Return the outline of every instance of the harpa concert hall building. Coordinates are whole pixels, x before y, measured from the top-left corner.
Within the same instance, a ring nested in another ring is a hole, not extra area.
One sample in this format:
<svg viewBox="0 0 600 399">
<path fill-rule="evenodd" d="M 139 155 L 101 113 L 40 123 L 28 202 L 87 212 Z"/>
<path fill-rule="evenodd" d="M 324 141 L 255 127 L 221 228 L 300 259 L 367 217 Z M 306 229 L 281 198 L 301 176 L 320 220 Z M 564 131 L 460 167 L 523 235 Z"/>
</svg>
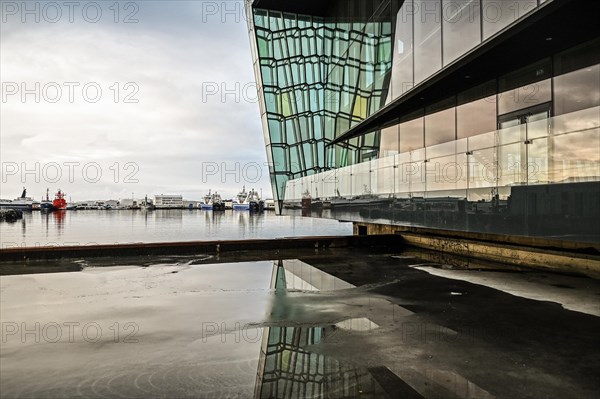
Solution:
<svg viewBox="0 0 600 399">
<path fill-rule="evenodd" d="M 307 0 L 299 1 L 247 0 L 247 9 L 263 127 L 274 195 L 280 213 L 295 213 L 353 221 L 357 233 L 393 232 L 399 225 L 469 234 L 493 234 L 600 243 L 600 2 L 585 0 Z"/>
</svg>

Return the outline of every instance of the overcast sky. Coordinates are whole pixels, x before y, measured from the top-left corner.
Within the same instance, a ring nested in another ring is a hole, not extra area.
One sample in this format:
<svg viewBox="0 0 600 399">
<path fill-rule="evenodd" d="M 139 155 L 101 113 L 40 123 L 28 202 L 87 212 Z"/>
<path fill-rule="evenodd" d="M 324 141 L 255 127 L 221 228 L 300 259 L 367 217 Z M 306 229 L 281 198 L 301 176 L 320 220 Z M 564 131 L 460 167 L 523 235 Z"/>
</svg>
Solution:
<svg viewBox="0 0 600 399">
<path fill-rule="evenodd" d="M 0 104 L 0 152 L 2 164 L 1 198 L 15 199 L 25 185 L 30 196 L 40 199 L 48 186 L 52 195 L 60 187 L 74 200 L 142 197 L 162 193 L 182 194 L 189 199 L 200 199 L 210 188 L 232 198 L 242 186 L 263 190 L 264 197 L 271 196 L 265 152 L 255 88 L 247 26 L 242 1 L 154 1 L 122 2 L 108 1 L 63 3 L 29 2 L 27 11 L 22 2 L 2 1 L 0 68 L 3 100 Z"/>
</svg>

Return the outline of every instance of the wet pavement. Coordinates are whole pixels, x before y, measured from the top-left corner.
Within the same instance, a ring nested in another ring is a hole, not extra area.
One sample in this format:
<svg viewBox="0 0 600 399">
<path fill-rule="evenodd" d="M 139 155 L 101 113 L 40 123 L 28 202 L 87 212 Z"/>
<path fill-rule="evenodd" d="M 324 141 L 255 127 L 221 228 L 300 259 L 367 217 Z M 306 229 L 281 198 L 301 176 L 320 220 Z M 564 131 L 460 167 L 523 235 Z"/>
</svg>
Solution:
<svg viewBox="0 0 600 399">
<path fill-rule="evenodd" d="M 2 326 L 0 353 L 0 397 L 81 397 L 332 398 L 364 397 L 369 398 L 593 398 L 600 394 L 600 280 L 507 268 L 500 265 L 437 261 L 429 252 L 415 251 L 320 249 L 258 254 L 251 252 L 213 256 L 103 259 L 0 265 L 0 311 Z"/>
</svg>

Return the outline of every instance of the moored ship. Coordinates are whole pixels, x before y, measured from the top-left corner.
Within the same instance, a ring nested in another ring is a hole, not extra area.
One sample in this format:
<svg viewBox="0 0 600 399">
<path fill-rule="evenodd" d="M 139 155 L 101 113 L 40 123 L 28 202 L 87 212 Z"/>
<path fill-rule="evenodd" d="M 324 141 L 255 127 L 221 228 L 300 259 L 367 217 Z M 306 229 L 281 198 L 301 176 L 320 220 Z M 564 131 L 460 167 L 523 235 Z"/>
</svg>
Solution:
<svg viewBox="0 0 600 399">
<path fill-rule="evenodd" d="M 248 201 L 248 194 L 245 189 L 244 185 L 243 188 L 237 195 L 237 199 L 233 204 L 233 210 L 250 210 L 250 204 Z"/>
<path fill-rule="evenodd" d="M 225 209 L 225 203 L 222 198 L 221 195 L 216 192 L 215 192 L 212 197 L 212 203 L 214 212 L 215 211 L 224 211 Z"/>
<path fill-rule="evenodd" d="M 24 187 L 23 191 L 20 197 L 13 200 L 0 200 L 0 208 L 5 208 L 22 210 L 29 211 L 40 208 L 40 203 L 25 195 L 27 191 Z"/>
<path fill-rule="evenodd" d="M 51 211 L 55 209 L 53 203 L 49 198 L 49 189 L 47 188 L 46 194 L 46 198 L 41 201 L 40 205 L 40 209 L 43 211 Z"/>
<path fill-rule="evenodd" d="M 257 191 L 253 189 L 248 193 L 247 201 L 249 205 L 249 210 L 252 212 L 260 212 L 264 211 L 264 202 L 260 197 Z"/>
<path fill-rule="evenodd" d="M 213 195 L 211 194 L 211 190 L 209 190 L 208 194 L 205 195 L 203 201 L 200 205 L 200 208 L 204 210 L 213 210 Z"/>
<path fill-rule="evenodd" d="M 66 210 L 68 205 L 66 200 L 65 197 L 65 193 L 63 192 L 59 189 L 57 193 L 55 194 L 55 198 L 52 203 L 54 209 L 59 210 Z"/>
<path fill-rule="evenodd" d="M 140 205 L 140 208 L 141 210 L 150 211 L 155 209 L 154 205 L 152 201 L 148 199 L 147 194 L 144 199 Z"/>
</svg>

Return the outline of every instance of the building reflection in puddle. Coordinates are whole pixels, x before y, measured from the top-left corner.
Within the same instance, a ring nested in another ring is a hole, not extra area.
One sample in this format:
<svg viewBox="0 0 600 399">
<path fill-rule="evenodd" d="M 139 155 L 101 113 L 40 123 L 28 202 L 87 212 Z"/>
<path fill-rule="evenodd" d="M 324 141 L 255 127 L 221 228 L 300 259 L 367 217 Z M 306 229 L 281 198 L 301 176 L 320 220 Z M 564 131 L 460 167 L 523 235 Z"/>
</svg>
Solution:
<svg viewBox="0 0 600 399">
<path fill-rule="evenodd" d="M 255 398 L 327 398 L 367 396 L 372 395 L 379 397 L 386 393 L 366 368 L 358 368 L 327 355 L 311 352 L 308 348 L 313 345 L 317 345 L 335 333 L 336 328 L 352 329 L 356 327 L 360 331 L 364 331 L 365 327 L 376 328 L 376 324 L 365 318 L 343 320 L 335 325 L 310 327 L 280 326 L 273 326 L 265 328 L 259 361 L 255 394 Z M 314 291 L 326 291 L 347 289 L 355 286 L 307 264 L 296 260 L 275 261 L 271 285 L 278 295 L 284 295 L 289 290 Z"/>
<path fill-rule="evenodd" d="M 264 329 L 255 388 L 255 399 L 270 398 L 347 398 L 351 397 L 394 398 L 452 397 L 490 399 L 494 396 L 465 377 L 451 365 L 442 363 L 435 366 L 431 362 L 422 361 L 424 353 L 436 353 L 441 342 L 447 348 L 460 346 L 471 341 L 473 336 L 430 322 L 387 298 L 370 291 L 378 284 L 358 287 L 299 260 L 275 261 L 270 284 L 276 295 L 271 307 L 271 320 Z"/>
</svg>

